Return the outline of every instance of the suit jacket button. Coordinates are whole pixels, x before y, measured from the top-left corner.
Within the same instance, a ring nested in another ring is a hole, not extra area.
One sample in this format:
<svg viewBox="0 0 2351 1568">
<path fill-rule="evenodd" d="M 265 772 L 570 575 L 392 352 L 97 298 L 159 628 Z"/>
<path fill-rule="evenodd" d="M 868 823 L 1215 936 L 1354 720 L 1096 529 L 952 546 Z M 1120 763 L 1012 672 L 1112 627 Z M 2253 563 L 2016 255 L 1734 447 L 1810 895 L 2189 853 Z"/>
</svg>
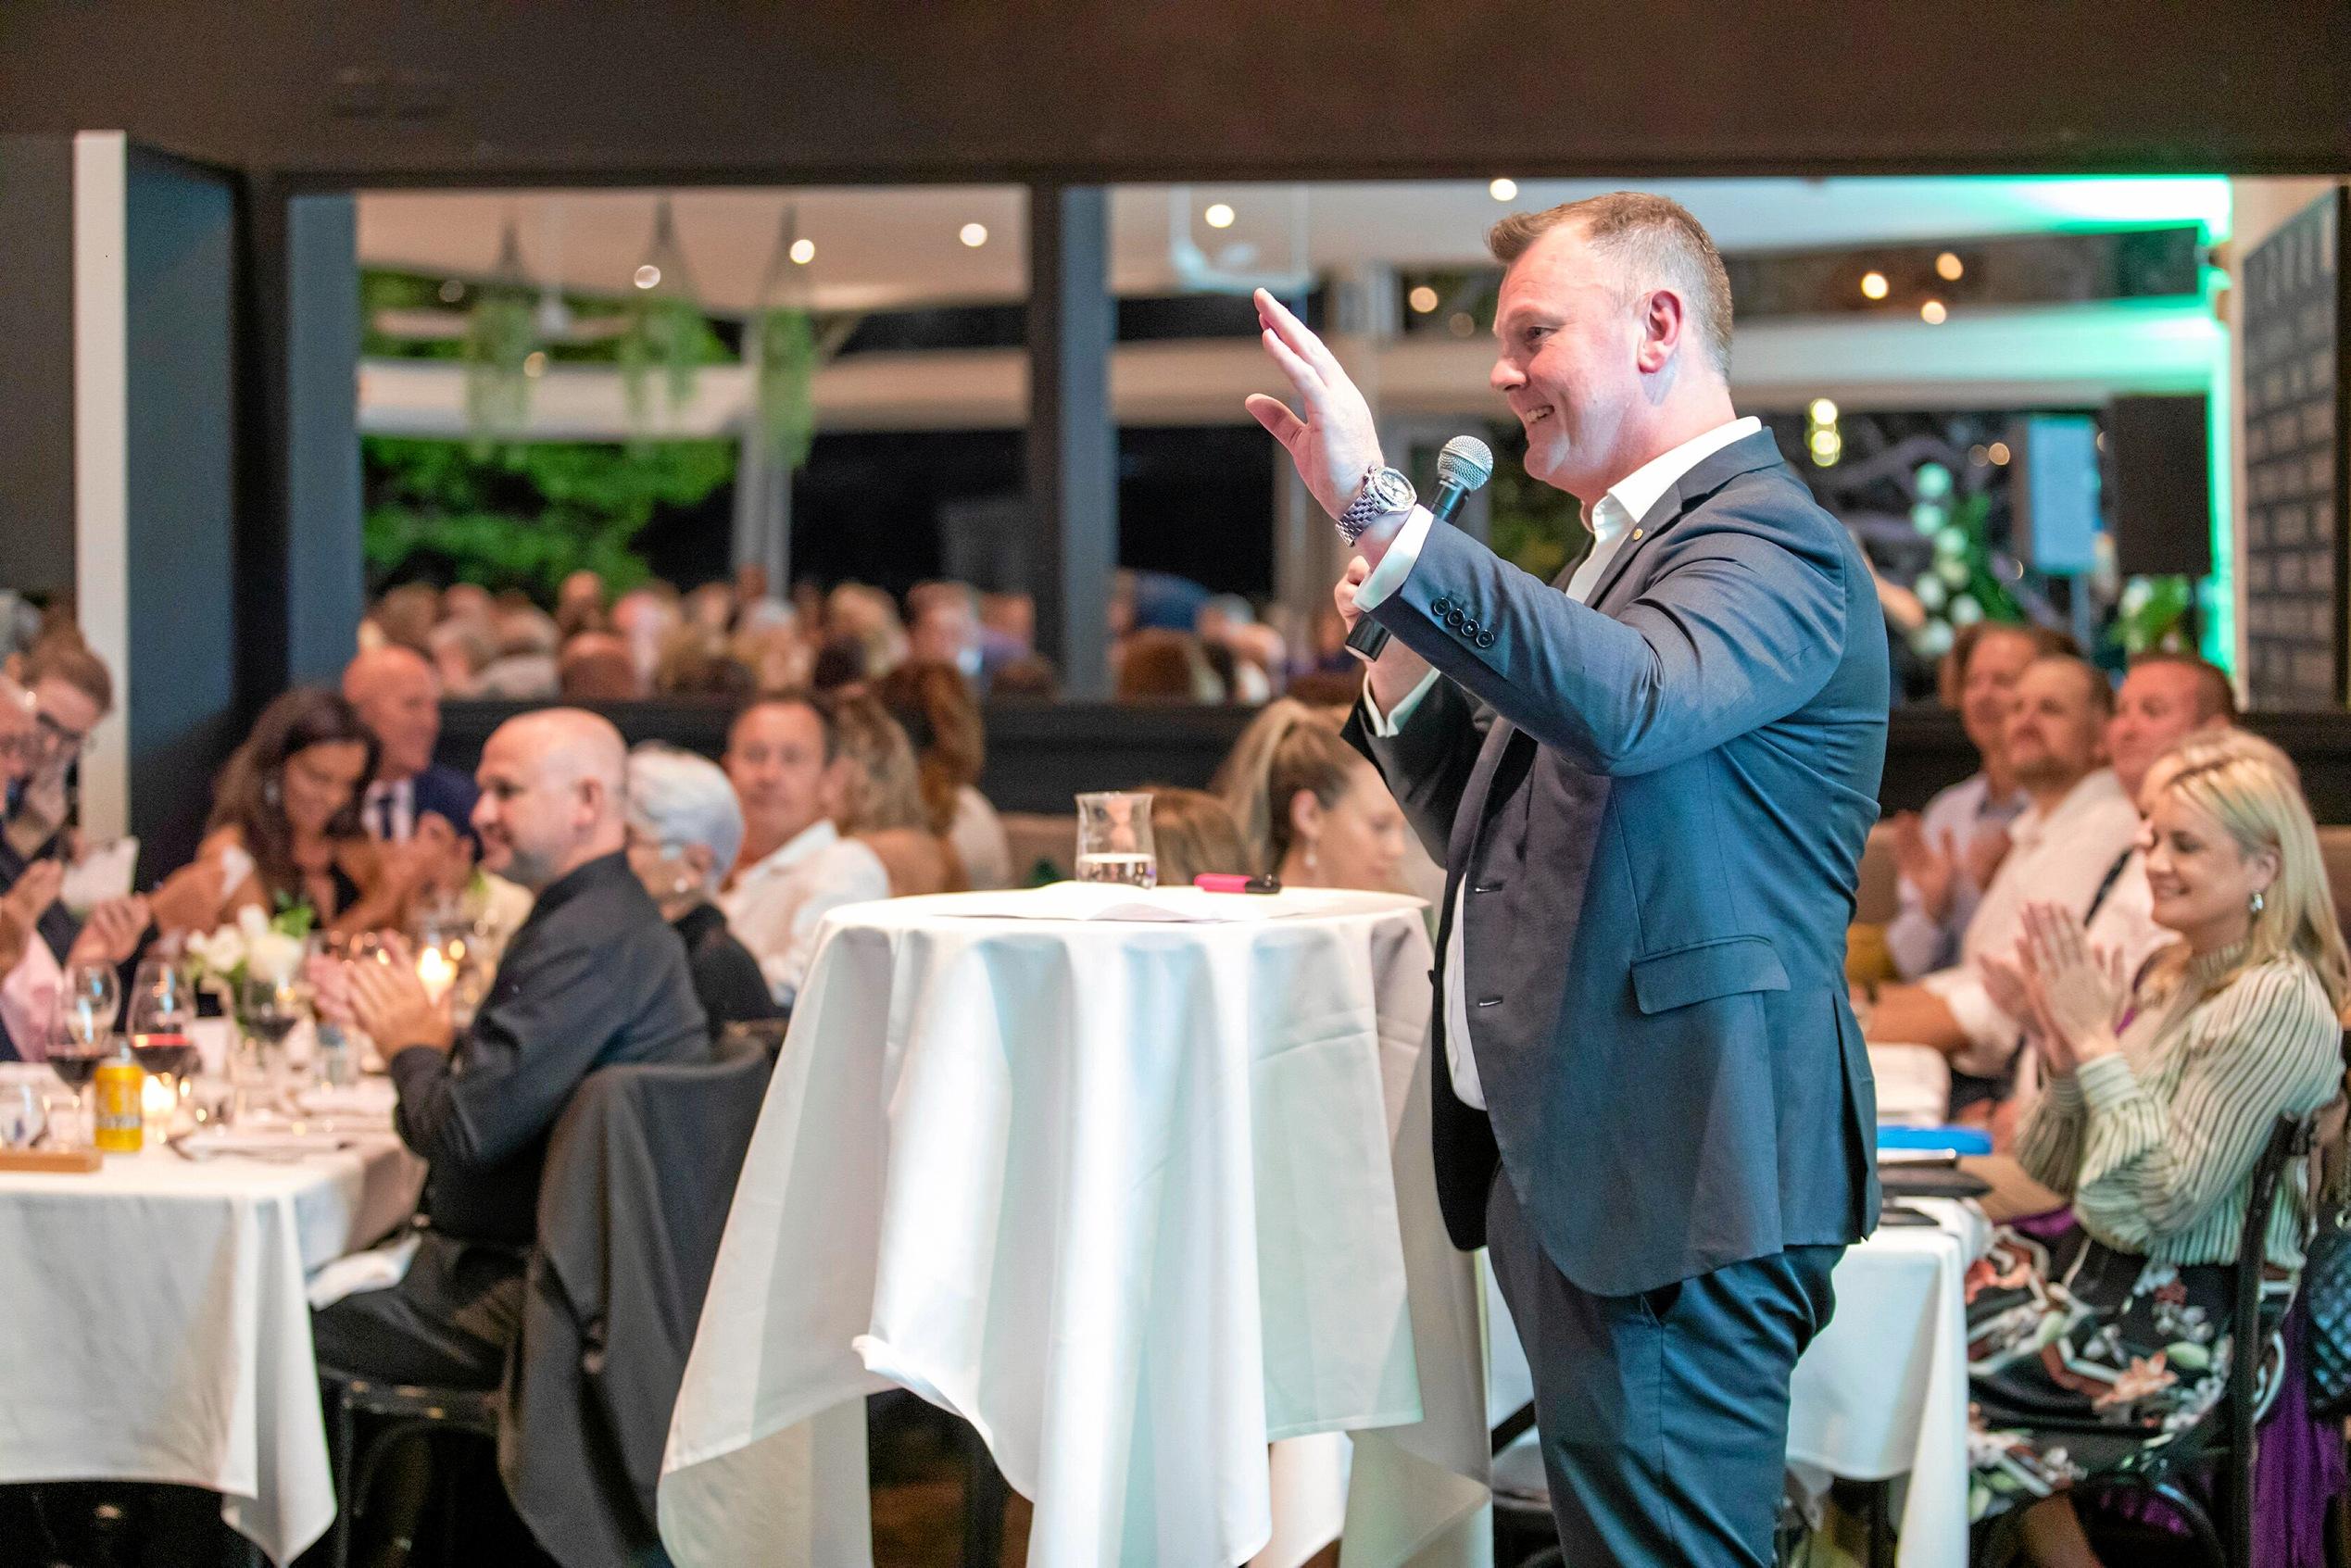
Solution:
<svg viewBox="0 0 2351 1568">
<path fill-rule="evenodd" d="M 1432 614 L 1440 619 L 1446 617 L 1452 608 L 1450 600 L 1442 596 L 1432 600 L 1429 608 Z"/>
<path fill-rule="evenodd" d="M 1450 609 L 1445 618 L 1447 625 L 1456 630 L 1462 629 L 1465 624 L 1465 617 L 1459 608 Z"/>
<path fill-rule="evenodd" d="M 1462 629 L 1465 635 L 1474 641 L 1481 630 L 1477 620 L 1473 617 L 1465 619 Z"/>
<path fill-rule="evenodd" d="M 1490 630 L 1480 633 L 1476 640 L 1477 646 L 1482 648 L 1489 648 L 1495 645 L 1496 639 L 1495 633 Z"/>
</svg>

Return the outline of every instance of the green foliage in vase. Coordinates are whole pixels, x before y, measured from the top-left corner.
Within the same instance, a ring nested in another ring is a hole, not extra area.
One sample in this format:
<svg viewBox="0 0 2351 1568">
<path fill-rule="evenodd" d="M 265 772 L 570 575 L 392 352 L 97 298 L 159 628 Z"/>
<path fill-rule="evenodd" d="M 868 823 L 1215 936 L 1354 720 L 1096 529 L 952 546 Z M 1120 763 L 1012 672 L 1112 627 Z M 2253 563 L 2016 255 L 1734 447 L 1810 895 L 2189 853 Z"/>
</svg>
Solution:
<svg viewBox="0 0 2351 1568">
<path fill-rule="evenodd" d="M 485 457 L 495 442 L 518 436 L 528 424 L 532 388 L 525 363 L 537 345 L 533 300 L 524 289 L 495 284 L 479 290 L 469 314 L 463 354 L 467 372 L 465 391 L 467 418 L 476 457 Z"/>
<path fill-rule="evenodd" d="M 361 442 L 367 496 L 365 545 L 371 577 L 376 583 L 402 575 L 429 574 L 550 597 L 566 574 L 580 568 L 597 571 L 615 592 L 645 580 L 649 569 L 632 546 L 660 508 L 695 506 L 734 477 L 737 447 L 724 440 L 647 443 L 641 448 L 595 443 L 513 443 L 481 454 L 458 442 L 370 436 Z"/>
<path fill-rule="evenodd" d="M 631 303 L 625 312 L 626 325 L 615 344 L 631 429 L 643 433 L 651 425 L 653 410 L 653 375 L 659 371 L 666 407 L 675 412 L 692 400 L 700 366 L 729 358 L 723 345 L 694 300 L 683 295 L 647 293 Z"/>
</svg>

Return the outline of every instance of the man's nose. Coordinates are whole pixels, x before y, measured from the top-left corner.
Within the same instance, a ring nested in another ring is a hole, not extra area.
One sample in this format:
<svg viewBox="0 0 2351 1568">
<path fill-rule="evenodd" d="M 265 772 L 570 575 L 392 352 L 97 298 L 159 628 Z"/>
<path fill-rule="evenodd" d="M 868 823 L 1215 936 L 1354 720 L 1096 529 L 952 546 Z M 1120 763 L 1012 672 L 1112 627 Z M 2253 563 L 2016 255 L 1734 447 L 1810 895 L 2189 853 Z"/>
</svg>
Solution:
<svg viewBox="0 0 2351 1568">
<path fill-rule="evenodd" d="M 1490 383 L 1497 392 L 1507 393 L 1524 383 L 1525 376 L 1506 355 L 1497 358 L 1490 376 Z"/>
</svg>

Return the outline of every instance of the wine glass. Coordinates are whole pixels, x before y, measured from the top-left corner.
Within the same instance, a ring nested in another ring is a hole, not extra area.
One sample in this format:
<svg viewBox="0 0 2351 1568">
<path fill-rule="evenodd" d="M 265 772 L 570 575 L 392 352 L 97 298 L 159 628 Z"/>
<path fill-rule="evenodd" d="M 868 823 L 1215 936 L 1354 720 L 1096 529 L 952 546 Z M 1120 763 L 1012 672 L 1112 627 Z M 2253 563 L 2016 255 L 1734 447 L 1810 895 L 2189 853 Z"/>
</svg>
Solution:
<svg viewBox="0 0 2351 1568">
<path fill-rule="evenodd" d="M 69 1017 L 72 1036 L 90 1048 L 107 1040 L 114 1031 L 122 1001 L 119 974 L 110 964 L 81 961 L 65 970 L 60 994 L 60 1007 Z"/>
<path fill-rule="evenodd" d="M 47 1067 L 73 1092 L 78 1123 L 85 1145 L 94 1141 L 90 1093 L 97 1068 L 116 1053 L 110 1022 L 93 1029 L 95 1016 L 92 1010 L 78 1005 L 70 995 L 61 994 L 51 1021 L 44 1057 Z"/>
<path fill-rule="evenodd" d="M 126 1023 L 131 1054 L 144 1072 L 168 1082 L 176 1101 L 199 1063 L 190 1026 L 196 1011 L 194 989 L 176 962 L 156 956 L 143 960 L 134 978 Z"/>
<path fill-rule="evenodd" d="M 46 1104 L 38 1081 L 31 1075 L 41 1071 L 36 1067 L 11 1066 L 0 1070 L 0 1148 L 13 1150 L 30 1148 L 39 1140 L 46 1125 Z"/>
<path fill-rule="evenodd" d="M 301 984 L 295 976 L 248 976 L 239 985 L 237 1011 L 240 1029 L 259 1044 L 264 1074 L 273 1080 L 282 1074 L 285 1043 L 306 1012 Z"/>
</svg>

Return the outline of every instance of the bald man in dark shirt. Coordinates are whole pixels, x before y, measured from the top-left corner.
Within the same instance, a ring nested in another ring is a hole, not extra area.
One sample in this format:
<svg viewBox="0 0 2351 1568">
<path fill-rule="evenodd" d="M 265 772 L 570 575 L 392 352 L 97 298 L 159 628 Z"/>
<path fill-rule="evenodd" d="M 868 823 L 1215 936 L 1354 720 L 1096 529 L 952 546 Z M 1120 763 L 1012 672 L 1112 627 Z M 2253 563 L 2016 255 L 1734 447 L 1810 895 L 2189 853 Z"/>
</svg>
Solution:
<svg viewBox="0 0 2351 1568">
<path fill-rule="evenodd" d="M 407 966 L 355 962 L 321 988 L 322 1008 L 343 1011 L 383 1050 L 398 1094 L 397 1128 L 405 1143 L 429 1164 L 417 1254 L 399 1285 L 346 1298 L 313 1317 L 318 1363 L 329 1374 L 448 1386 L 495 1386 L 516 1332 L 547 1135 L 581 1083 L 596 1069 L 621 1062 L 688 1061 L 707 1056 L 710 1037 L 681 944 L 629 868 L 624 856 L 625 745 L 608 721 L 578 709 L 548 709 L 510 720 L 489 737 L 477 775 L 482 793 L 473 815 L 487 866 L 535 893 L 535 908 L 509 942 L 489 995 L 462 1035 Z"/>
</svg>

